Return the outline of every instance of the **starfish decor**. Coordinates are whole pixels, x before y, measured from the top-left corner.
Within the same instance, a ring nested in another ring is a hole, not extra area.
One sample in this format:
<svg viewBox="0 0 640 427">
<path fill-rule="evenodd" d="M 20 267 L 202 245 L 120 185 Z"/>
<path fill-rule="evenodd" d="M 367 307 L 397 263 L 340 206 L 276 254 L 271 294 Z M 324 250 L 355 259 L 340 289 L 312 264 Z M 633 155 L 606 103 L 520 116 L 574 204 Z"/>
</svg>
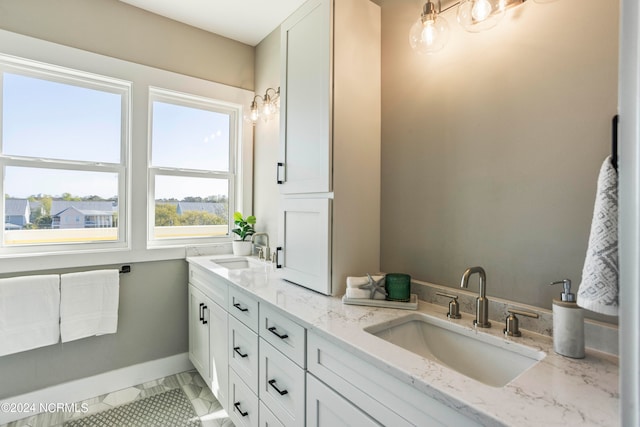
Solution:
<svg viewBox="0 0 640 427">
<path fill-rule="evenodd" d="M 368 283 L 359 287 L 361 289 L 366 289 L 370 290 L 370 299 L 374 299 L 375 294 L 378 292 L 382 294 L 386 299 L 387 293 L 385 289 L 384 280 L 385 280 L 384 276 L 378 280 L 374 280 L 370 274 L 367 274 L 368 279 Z"/>
</svg>

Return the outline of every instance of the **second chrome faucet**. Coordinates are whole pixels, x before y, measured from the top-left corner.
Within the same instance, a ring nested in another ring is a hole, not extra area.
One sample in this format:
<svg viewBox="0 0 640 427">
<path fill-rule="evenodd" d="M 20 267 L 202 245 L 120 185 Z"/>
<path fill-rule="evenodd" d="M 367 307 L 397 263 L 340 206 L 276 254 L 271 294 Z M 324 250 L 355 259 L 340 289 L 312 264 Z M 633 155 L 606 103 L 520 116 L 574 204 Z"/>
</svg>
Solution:
<svg viewBox="0 0 640 427">
<path fill-rule="evenodd" d="M 474 325 L 483 328 L 488 328 L 492 326 L 488 319 L 488 300 L 486 297 L 486 273 L 482 267 L 477 266 L 469 268 L 465 271 L 462 277 L 461 284 L 461 288 L 468 288 L 468 284 L 469 278 L 472 274 L 477 273 L 479 274 L 479 295 L 476 299 L 476 318 L 474 321 Z"/>
</svg>

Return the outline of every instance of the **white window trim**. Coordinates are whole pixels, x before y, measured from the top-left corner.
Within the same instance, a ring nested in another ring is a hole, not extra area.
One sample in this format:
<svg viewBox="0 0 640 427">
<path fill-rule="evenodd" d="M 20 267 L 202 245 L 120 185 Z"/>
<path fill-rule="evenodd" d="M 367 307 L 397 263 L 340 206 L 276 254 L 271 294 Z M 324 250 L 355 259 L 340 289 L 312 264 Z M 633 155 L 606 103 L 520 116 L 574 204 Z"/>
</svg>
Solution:
<svg viewBox="0 0 640 427">
<path fill-rule="evenodd" d="M 149 248 L 147 244 L 148 186 L 148 135 L 150 131 L 148 122 L 149 88 L 155 87 L 170 91 L 219 100 L 238 109 L 239 142 L 236 151 L 235 209 L 248 213 L 252 210 L 253 133 L 251 123 L 242 119 L 245 109 L 251 102 L 254 94 L 250 91 L 105 56 L 5 31 L 0 30 L 0 53 L 84 72 L 132 82 L 130 142 L 127 155 L 131 166 L 127 174 L 126 203 L 126 216 L 130 221 L 126 231 L 127 247 L 112 249 L 92 249 L 70 252 L 48 252 L 33 254 L 0 255 L 0 274 L 5 273 L 73 267 L 107 265 L 185 258 L 185 246 L 166 246 Z M 199 240 L 194 245 L 202 244 Z"/>
<path fill-rule="evenodd" d="M 150 87 L 149 105 L 150 129 L 153 109 L 153 102 L 158 101 L 188 107 L 194 107 L 230 115 L 230 129 L 229 172 L 220 172 L 152 166 L 152 135 L 149 131 L 148 156 L 149 171 L 148 186 L 148 202 L 147 239 L 149 248 L 173 246 L 183 246 L 191 244 L 203 244 L 230 241 L 230 231 L 233 224 L 233 207 L 239 195 L 235 184 L 238 166 L 237 158 L 242 122 L 242 110 L 240 106 L 225 102 L 167 90 L 162 88 Z M 201 178 L 227 179 L 229 183 L 228 197 L 229 211 L 227 217 L 229 226 L 227 236 L 217 236 L 208 238 L 186 239 L 153 239 L 155 218 L 155 177 L 160 176 L 175 176 Z"/>
<path fill-rule="evenodd" d="M 103 250 L 128 248 L 128 241 L 126 231 L 126 226 L 129 222 L 122 200 L 127 200 L 128 186 L 130 127 L 131 122 L 129 109 L 131 94 L 131 82 L 115 79 L 81 71 L 5 55 L 0 52 L 0 73 L 7 72 L 19 75 L 113 93 L 122 96 L 121 125 L 120 163 L 53 159 L 22 156 L 0 155 L 0 168 L 9 167 L 24 167 L 40 169 L 54 169 L 78 171 L 115 173 L 119 176 L 118 195 L 118 215 L 120 219 L 118 230 L 117 241 L 101 243 L 97 242 L 83 243 L 51 244 L 44 244 L 36 246 L 22 245 L 0 247 L 0 257 L 8 257 L 25 254 L 42 253 L 64 253 L 78 251 L 85 251 L 88 246 L 93 250 Z M 4 205 L 0 203 L 0 214 L 4 219 Z"/>
</svg>

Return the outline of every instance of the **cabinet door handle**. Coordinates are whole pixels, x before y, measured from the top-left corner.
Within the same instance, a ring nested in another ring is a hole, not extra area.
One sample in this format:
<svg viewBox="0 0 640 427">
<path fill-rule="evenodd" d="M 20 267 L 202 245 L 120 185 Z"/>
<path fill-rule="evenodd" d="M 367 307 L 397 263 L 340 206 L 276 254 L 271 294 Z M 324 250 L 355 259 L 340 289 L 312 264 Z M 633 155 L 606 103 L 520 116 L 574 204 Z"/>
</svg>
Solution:
<svg viewBox="0 0 640 427">
<path fill-rule="evenodd" d="M 280 162 L 278 162 L 277 165 L 277 170 L 276 174 L 277 184 L 282 184 L 285 182 L 281 179 L 280 178 L 280 174 L 281 168 L 284 168 L 284 163 Z"/>
<path fill-rule="evenodd" d="M 239 347 L 234 347 L 234 350 L 240 357 L 245 358 L 249 355 L 248 354 L 244 354 L 240 352 L 240 347 L 238 346 Z"/>
<path fill-rule="evenodd" d="M 202 322 L 204 319 L 203 309 L 204 303 L 200 303 L 199 306 L 199 320 Z"/>
<path fill-rule="evenodd" d="M 248 412 L 243 412 L 240 408 L 240 403 L 239 401 L 234 403 L 234 407 L 239 413 L 242 417 L 248 416 Z"/>
<path fill-rule="evenodd" d="M 276 268 L 282 268 L 282 266 L 280 263 L 280 252 L 284 249 L 281 247 L 277 247 L 276 250 Z"/>
<path fill-rule="evenodd" d="M 205 304 L 202 311 L 202 322 L 203 324 L 207 324 L 208 322 L 205 318 L 204 313 L 205 315 L 205 310 L 208 310 L 208 308 Z"/>
<path fill-rule="evenodd" d="M 248 311 L 248 308 L 242 308 L 240 304 L 239 303 L 235 303 L 232 305 L 242 312 L 244 312 Z"/>
<path fill-rule="evenodd" d="M 281 335 L 276 331 L 276 327 L 269 327 L 268 330 L 279 338 L 281 339 L 285 339 L 288 338 L 288 335 L 286 334 Z"/>
<path fill-rule="evenodd" d="M 269 385 L 273 388 L 282 396 L 288 394 L 288 390 L 281 390 L 275 385 L 276 381 L 277 380 L 273 379 L 268 381 Z"/>
</svg>

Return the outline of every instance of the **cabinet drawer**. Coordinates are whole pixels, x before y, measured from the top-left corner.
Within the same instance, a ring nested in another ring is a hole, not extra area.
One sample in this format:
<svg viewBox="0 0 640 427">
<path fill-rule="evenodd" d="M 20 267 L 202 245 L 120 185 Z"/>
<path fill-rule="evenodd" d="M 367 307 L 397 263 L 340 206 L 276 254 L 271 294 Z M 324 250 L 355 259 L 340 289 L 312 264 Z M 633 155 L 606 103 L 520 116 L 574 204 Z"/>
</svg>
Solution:
<svg viewBox="0 0 640 427">
<path fill-rule="evenodd" d="M 353 426 L 364 427 L 381 427 L 381 425 L 359 409 L 346 399 L 338 394 L 320 381 L 311 375 L 307 375 L 308 381 L 307 412 L 306 427 L 349 427 Z M 398 424 L 386 424 L 394 427 Z"/>
<path fill-rule="evenodd" d="M 260 362 L 259 397 L 285 426 L 292 427 L 304 425 L 305 403 L 305 371 L 264 340 L 260 338 Z"/>
<path fill-rule="evenodd" d="M 263 402 L 260 402 L 260 427 L 285 427 L 269 409 L 265 406 Z"/>
<path fill-rule="evenodd" d="M 253 392 L 257 394 L 258 386 L 258 367 L 259 363 L 258 352 L 258 338 L 257 334 L 233 317 L 229 317 L 229 364 L 244 381 Z"/>
<path fill-rule="evenodd" d="M 222 307 L 226 308 L 228 304 L 228 283 L 218 276 L 203 269 L 196 265 L 190 264 L 189 267 L 189 282 L 194 285 L 212 300 Z"/>
<path fill-rule="evenodd" d="M 229 288 L 229 297 L 228 312 L 247 326 L 252 330 L 257 333 L 258 329 L 258 303 L 256 299 L 238 290 L 234 287 Z"/>
<path fill-rule="evenodd" d="M 230 369 L 229 382 L 229 388 L 230 408 L 229 415 L 236 427 L 258 427 L 259 417 L 259 403 L 258 398 L 247 386 L 240 378 L 241 374 L 237 374 L 233 369 Z"/>
<path fill-rule="evenodd" d="M 458 425 L 468 427 L 479 425 L 450 407 L 418 391 L 410 385 L 384 372 L 349 352 L 335 343 L 311 332 L 308 336 L 307 366 L 309 372 L 342 395 L 348 398 L 352 403 L 384 425 L 403 427 L 412 425 L 445 426 Z"/>
<path fill-rule="evenodd" d="M 299 366 L 305 368 L 305 363 L 306 329 L 272 308 L 265 305 L 260 306 L 260 326 L 259 335 L 292 360 Z"/>
</svg>

